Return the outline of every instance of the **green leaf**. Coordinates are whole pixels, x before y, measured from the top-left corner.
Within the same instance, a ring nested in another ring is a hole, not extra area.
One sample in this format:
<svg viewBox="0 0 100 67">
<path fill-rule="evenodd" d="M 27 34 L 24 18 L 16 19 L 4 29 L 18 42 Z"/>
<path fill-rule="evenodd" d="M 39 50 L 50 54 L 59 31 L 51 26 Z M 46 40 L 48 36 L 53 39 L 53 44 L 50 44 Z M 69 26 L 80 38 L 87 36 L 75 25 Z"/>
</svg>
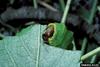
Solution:
<svg viewBox="0 0 100 67">
<path fill-rule="evenodd" d="M 20 36 L 24 34 L 27 34 L 33 26 L 32 24 L 31 26 L 30 26 L 26 28 L 21 30 L 21 32 L 18 32 L 16 35 L 16 36 Z"/>
<path fill-rule="evenodd" d="M 79 62 L 81 54 L 81 51 L 74 51 L 66 50 L 54 47 L 48 45 L 43 43 L 41 36 L 41 35 L 43 31 L 46 27 L 47 26 L 39 25 L 36 25 L 32 26 L 29 30 L 28 28 L 27 33 L 20 35 L 21 36 L 8 37 L 0 41 L 0 67 L 80 67 L 80 62 Z"/>
<path fill-rule="evenodd" d="M 94 16 L 97 9 L 97 2 L 99 1 L 95 0 L 89 0 L 90 6 L 91 4 L 90 10 L 85 9 L 82 5 L 78 12 L 81 17 L 87 22 L 90 24 L 92 23 L 93 19 Z"/>
</svg>

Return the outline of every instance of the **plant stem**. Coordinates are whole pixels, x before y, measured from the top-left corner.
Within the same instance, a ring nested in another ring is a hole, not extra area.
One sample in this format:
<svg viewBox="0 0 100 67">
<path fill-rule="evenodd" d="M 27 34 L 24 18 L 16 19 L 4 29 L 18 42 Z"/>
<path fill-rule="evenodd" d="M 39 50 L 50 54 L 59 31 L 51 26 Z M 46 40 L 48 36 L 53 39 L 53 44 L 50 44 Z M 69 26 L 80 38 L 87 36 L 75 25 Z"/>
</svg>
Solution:
<svg viewBox="0 0 100 67">
<path fill-rule="evenodd" d="M 76 46 L 74 40 L 72 42 L 73 46 L 73 50 L 76 50 Z"/>
<path fill-rule="evenodd" d="M 93 6 L 91 12 L 89 22 L 89 24 L 92 24 L 93 22 L 93 18 L 95 15 L 97 8 L 96 7 L 98 0 L 94 0 L 94 4 L 91 6 Z"/>
<path fill-rule="evenodd" d="M 100 47 L 97 48 L 90 52 L 86 54 L 81 57 L 81 61 L 82 61 L 94 55 L 95 55 L 100 52 Z"/>
<path fill-rule="evenodd" d="M 12 26 L 8 24 L 1 22 L 0 23 L 1 24 L 6 27 L 10 29 L 12 32 L 16 33 L 16 29 Z"/>
<path fill-rule="evenodd" d="M 0 38 L 4 38 L 6 36 L 0 33 Z"/>
<path fill-rule="evenodd" d="M 94 55 L 92 58 L 90 63 L 95 63 L 96 57 L 98 55 Z"/>
<path fill-rule="evenodd" d="M 37 5 L 37 0 L 33 0 L 34 9 L 35 8 L 39 7 Z"/>
<path fill-rule="evenodd" d="M 71 0 L 67 0 L 66 6 L 64 12 L 61 22 L 61 23 L 65 23 L 66 22 L 66 18 L 68 13 L 71 2 Z"/>
<path fill-rule="evenodd" d="M 59 0 L 59 1 L 62 11 L 64 11 L 65 7 L 65 5 L 64 0 Z"/>
<path fill-rule="evenodd" d="M 82 53 L 80 54 L 83 55 L 84 54 L 87 42 L 87 40 L 88 39 L 84 38 L 81 49 Z"/>
<path fill-rule="evenodd" d="M 31 21 L 33 22 L 29 22 L 25 24 L 26 26 L 29 25 L 33 25 L 37 22 Z"/>
<path fill-rule="evenodd" d="M 39 1 L 39 4 L 42 5 L 47 8 L 53 11 L 59 11 L 57 9 L 46 3 L 42 1 Z"/>
<path fill-rule="evenodd" d="M 97 8 L 100 13 L 100 6 L 97 7 Z"/>
</svg>

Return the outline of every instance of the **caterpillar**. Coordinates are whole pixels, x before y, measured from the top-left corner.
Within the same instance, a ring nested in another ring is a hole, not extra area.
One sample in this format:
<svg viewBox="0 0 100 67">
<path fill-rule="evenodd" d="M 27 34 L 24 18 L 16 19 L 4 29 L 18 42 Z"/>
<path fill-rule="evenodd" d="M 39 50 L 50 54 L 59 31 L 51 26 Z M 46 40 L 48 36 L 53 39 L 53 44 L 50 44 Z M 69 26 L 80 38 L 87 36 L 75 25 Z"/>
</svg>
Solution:
<svg viewBox="0 0 100 67">
<path fill-rule="evenodd" d="M 72 42 L 73 38 L 73 33 L 67 29 L 68 28 L 64 25 L 66 24 L 58 23 L 50 23 L 45 30 L 42 36 L 45 43 L 46 43 L 52 46 L 63 48 L 67 48 L 68 45 Z"/>
</svg>

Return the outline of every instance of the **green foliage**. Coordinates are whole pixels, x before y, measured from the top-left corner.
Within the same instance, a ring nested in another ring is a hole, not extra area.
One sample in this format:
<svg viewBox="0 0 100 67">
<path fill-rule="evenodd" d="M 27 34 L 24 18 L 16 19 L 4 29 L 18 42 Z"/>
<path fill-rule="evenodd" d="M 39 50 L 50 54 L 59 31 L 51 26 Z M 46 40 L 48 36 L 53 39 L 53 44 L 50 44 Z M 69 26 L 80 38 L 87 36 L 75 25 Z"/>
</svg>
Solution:
<svg viewBox="0 0 100 67">
<path fill-rule="evenodd" d="M 33 25 L 30 26 L 22 30 L 21 31 L 21 32 L 16 33 L 16 36 L 21 36 L 25 34 L 29 34 L 28 33 L 33 26 Z"/>
<path fill-rule="evenodd" d="M 81 7 L 78 12 L 79 12 L 79 14 L 84 20 L 90 24 L 92 23 L 95 13 L 97 9 L 97 4 L 98 0 L 92 0 L 94 1 L 90 0 L 89 3 L 91 3 L 90 9 L 88 10 L 82 6 Z"/>
<path fill-rule="evenodd" d="M 81 54 L 81 51 L 74 51 L 66 50 L 50 46 L 46 44 L 44 44 L 41 38 L 41 33 L 43 33 L 43 31 L 46 27 L 47 26 L 39 25 L 36 25 L 29 27 L 25 29 L 20 33 L 17 34 L 21 36 L 19 36 L 9 37 L 4 39 L 0 41 L 0 67 L 80 67 L 80 62 L 79 62 Z M 38 54 L 38 50 L 39 48 L 39 52 Z"/>
</svg>

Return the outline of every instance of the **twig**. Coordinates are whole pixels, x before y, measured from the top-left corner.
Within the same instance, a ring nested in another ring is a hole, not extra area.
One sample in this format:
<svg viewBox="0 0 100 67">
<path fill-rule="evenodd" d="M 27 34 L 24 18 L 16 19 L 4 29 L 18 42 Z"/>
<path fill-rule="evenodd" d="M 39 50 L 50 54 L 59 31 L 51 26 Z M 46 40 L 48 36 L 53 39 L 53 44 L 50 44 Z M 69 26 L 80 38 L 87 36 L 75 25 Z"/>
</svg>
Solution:
<svg viewBox="0 0 100 67">
<path fill-rule="evenodd" d="M 66 18 L 68 13 L 71 2 L 71 0 L 67 0 L 66 6 L 64 12 L 61 22 L 61 23 L 65 23 L 66 22 Z"/>
<path fill-rule="evenodd" d="M 16 31 L 16 29 L 10 25 L 6 24 L 7 23 L 0 22 L 2 25 L 8 28 L 13 32 L 15 33 Z"/>
<path fill-rule="evenodd" d="M 55 11 L 59 11 L 57 9 L 46 3 L 42 1 L 39 1 L 39 5 L 40 4 L 49 9 L 50 10 Z"/>
<path fill-rule="evenodd" d="M 86 54 L 81 57 L 81 61 L 82 61 L 94 55 L 95 55 L 100 52 L 100 47 L 97 48 L 90 52 Z"/>
<path fill-rule="evenodd" d="M 62 17 L 62 13 L 61 13 L 57 11 L 57 12 L 49 10 L 46 8 L 40 8 L 36 9 L 33 7 L 30 6 L 26 7 L 22 7 L 18 9 L 9 8 L 4 12 L 0 15 L 0 21 L 2 18 L 2 21 L 6 23 L 8 21 L 16 19 L 30 19 L 34 20 L 43 21 L 41 20 L 48 21 L 46 20 L 53 21 L 60 22 Z"/>
<path fill-rule="evenodd" d="M 32 25 L 36 23 L 37 22 L 31 21 L 33 22 L 29 22 L 24 25 L 28 26 L 26 25 Z"/>
</svg>

